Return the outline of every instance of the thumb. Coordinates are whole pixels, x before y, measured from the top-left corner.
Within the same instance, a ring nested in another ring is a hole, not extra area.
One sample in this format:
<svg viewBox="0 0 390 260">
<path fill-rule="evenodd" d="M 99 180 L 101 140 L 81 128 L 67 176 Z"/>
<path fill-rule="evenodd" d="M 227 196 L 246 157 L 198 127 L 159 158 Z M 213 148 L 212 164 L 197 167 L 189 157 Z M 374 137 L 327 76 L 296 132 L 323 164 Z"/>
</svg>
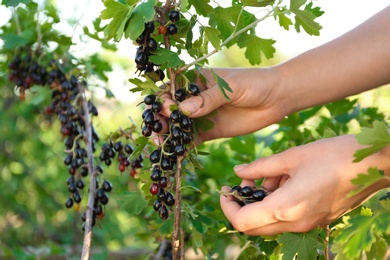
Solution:
<svg viewBox="0 0 390 260">
<path fill-rule="evenodd" d="M 216 85 L 206 90 L 201 92 L 198 96 L 194 96 L 187 99 L 180 103 L 180 107 L 183 112 L 189 113 L 190 117 L 200 117 L 206 115 L 210 113 L 219 107 L 229 102 L 223 95 L 217 85 Z"/>
<path fill-rule="evenodd" d="M 234 170 L 237 176 L 243 179 L 251 180 L 255 180 L 260 179 L 266 177 L 273 177 L 280 176 L 285 174 L 289 175 L 289 172 L 291 168 L 291 159 L 287 158 L 284 153 L 277 154 L 262 158 L 260 158 L 248 164 L 244 164 L 235 166 Z"/>
</svg>

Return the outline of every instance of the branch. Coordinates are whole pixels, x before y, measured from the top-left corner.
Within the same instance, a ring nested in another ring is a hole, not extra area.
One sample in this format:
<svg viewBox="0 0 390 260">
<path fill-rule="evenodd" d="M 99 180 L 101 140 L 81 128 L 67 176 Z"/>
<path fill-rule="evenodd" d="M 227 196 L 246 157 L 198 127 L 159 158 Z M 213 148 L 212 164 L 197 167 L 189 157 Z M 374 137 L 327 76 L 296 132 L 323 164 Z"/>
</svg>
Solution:
<svg viewBox="0 0 390 260">
<path fill-rule="evenodd" d="M 94 205 L 94 200 L 96 188 L 96 174 L 94 168 L 93 154 L 92 143 L 92 130 L 91 123 L 89 118 L 89 114 L 88 105 L 83 90 L 81 90 L 83 94 L 81 97 L 82 104 L 84 112 L 84 116 L 83 118 L 85 126 L 85 135 L 84 139 L 88 157 L 88 167 L 90 174 L 90 181 L 88 201 L 86 209 L 86 216 L 84 236 L 83 247 L 82 252 L 81 259 L 85 260 L 89 259 L 91 243 L 92 239 L 92 216 Z"/>
<path fill-rule="evenodd" d="M 181 210 L 181 180 L 182 162 L 184 158 L 185 157 L 181 156 L 177 158 L 176 166 L 175 179 L 175 195 L 174 216 L 174 229 L 172 235 L 173 258 L 173 260 L 177 260 L 179 259 L 179 255 L 178 255 L 181 244 L 180 241 L 180 232 Z"/>
</svg>

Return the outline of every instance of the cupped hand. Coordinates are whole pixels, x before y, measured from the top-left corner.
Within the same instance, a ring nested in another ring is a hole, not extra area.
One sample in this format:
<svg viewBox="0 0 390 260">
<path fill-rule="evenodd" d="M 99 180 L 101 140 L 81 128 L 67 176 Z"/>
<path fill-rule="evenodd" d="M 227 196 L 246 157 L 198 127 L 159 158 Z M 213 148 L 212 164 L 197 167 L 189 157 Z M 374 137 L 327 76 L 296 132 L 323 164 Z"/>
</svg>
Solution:
<svg viewBox="0 0 390 260">
<path fill-rule="evenodd" d="M 385 174 L 389 176 L 389 153 L 385 150 L 370 156 L 357 163 L 352 163 L 354 151 L 361 148 L 357 143 L 353 135 L 346 135 L 333 138 L 325 139 L 301 146 L 292 148 L 281 153 L 259 159 L 247 165 L 235 166 L 235 174 L 244 179 L 243 184 L 247 185 L 261 178 L 265 178 L 262 184 L 267 190 L 273 191 L 262 201 L 246 205 L 242 207 L 230 196 L 221 195 L 220 201 L 222 210 L 227 218 L 238 231 L 251 235 L 271 235 L 286 232 L 307 232 L 319 226 L 325 226 L 359 205 L 372 194 L 381 189 L 390 186 L 390 181 L 384 180 L 376 183 L 354 196 L 347 196 L 349 192 L 356 188 L 350 181 L 360 173 L 367 173 L 368 167 L 376 167 L 385 170 Z M 230 187 L 223 187 L 222 191 L 229 192 Z"/>
<path fill-rule="evenodd" d="M 286 114 L 284 110 L 283 102 L 280 98 L 279 91 L 277 87 L 277 72 L 271 68 L 265 69 L 245 69 L 234 68 L 230 69 L 214 69 L 215 72 L 229 84 L 233 91 L 232 93 L 226 91 L 230 101 L 225 98 L 218 86 L 210 70 L 208 69 L 202 69 L 202 73 L 207 81 L 204 85 L 198 78 L 197 83 L 201 90 L 201 94 L 189 98 L 180 103 L 180 109 L 185 112 L 189 113 L 189 117 L 196 118 L 209 115 L 209 119 L 215 123 L 213 130 L 199 133 L 200 142 L 223 137 L 231 137 L 250 133 L 276 122 L 282 119 Z M 164 100 L 163 108 L 161 113 L 165 116 L 169 118 L 170 111 L 169 106 L 175 103 L 168 94 L 163 96 Z M 214 111 L 217 113 L 209 114 Z"/>
</svg>

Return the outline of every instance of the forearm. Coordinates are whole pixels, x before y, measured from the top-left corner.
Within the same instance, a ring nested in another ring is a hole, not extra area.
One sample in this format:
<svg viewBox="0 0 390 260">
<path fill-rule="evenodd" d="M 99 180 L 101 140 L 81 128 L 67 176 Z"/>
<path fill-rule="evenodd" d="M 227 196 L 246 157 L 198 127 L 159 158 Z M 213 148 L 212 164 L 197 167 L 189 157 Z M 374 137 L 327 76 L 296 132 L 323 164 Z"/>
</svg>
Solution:
<svg viewBox="0 0 390 260">
<path fill-rule="evenodd" d="M 373 88 L 378 87 L 390 82 L 390 6 L 389 6 L 353 30 L 330 42 L 296 57 L 274 68 L 278 73 L 279 81 L 278 90 L 282 99 L 281 101 L 285 106 L 286 115 L 315 105 L 322 104 L 333 101 L 352 95 L 360 93 Z"/>
</svg>

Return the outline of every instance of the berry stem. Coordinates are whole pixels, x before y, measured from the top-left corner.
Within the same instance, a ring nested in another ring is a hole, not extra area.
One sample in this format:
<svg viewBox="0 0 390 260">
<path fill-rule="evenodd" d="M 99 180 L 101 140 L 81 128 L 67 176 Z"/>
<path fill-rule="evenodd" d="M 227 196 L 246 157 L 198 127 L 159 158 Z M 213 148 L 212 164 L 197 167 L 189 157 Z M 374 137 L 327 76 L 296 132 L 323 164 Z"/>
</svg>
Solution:
<svg viewBox="0 0 390 260">
<path fill-rule="evenodd" d="M 179 250 L 181 245 L 179 235 L 180 237 L 180 233 L 181 227 L 180 228 L 181 214 L 181 177 L 182 165 L 182 161 L 185 157 L 181 156 L 177 158 L 177 162 L 175 176 L 175 194 L 174 215 L 174 229 L 172 235 L 173 256 L 173 260 L 175 260 L 179 259 Z"/>
<path fill-rule="evenodd" d="M 94 206 L 94 202 L 96 187 L 96 174 L 94 169 L 93 152 L 92 146 L 93 142 L 91 122 L 90 122 L 88 105 L 86 100 L 85 95 L 81 95 L 81 100 L 84 112 L 83 118 L 85 126 L 85 131 L 86 131 L 84 140 L 87 152 L 88 160 L 88 167 L 90 174 L 90 180 L 89 193 L 87 205 L 86 210 L 86 218 L 85 225 L 84 238 L 81 259 L 85 260 L 89 259 L 91 243 L 92 239 L 92 214 Z M 83 93 L 83 89 L 80 89 L 80 93 Z"/>
</svg>

